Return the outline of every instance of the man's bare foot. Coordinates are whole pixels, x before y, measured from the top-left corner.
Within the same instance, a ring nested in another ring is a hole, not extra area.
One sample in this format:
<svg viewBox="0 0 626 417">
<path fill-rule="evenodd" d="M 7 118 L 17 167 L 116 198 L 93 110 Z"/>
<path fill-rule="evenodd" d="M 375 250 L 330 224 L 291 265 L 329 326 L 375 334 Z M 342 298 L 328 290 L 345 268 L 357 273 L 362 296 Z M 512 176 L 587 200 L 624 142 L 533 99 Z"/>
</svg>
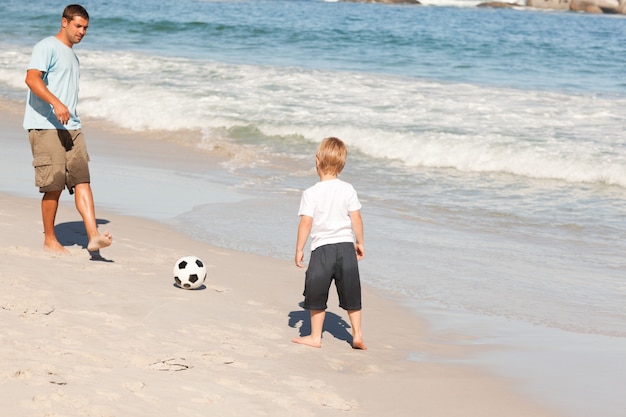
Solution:
<svg viewBox="0 0 626 417">
<path fill-rule="evenodd" d="M 367 350 L 367 348 L 361 339 L 353 339 L 352 346 L 353 349 L 366 350 Z"/>
<path fill-rule="evenodd" d="M 60 254 L 69 254 L 69 251 L 55 239 L 55 240 L 49 242 L 45 241 L 44 242 L 44 251 Z"/>
<path fill-rule="evenodd" d="M 317 340 L 314 340 L 310 335 L 303 337 L 291 339 L 293 343 L 300 344 L 308 346 L 317 348 L 321 348 L 321 341 Z"/>
<path fill-rule="evenodd" d="M 92 252 L 110 246 L 112 243 L 112 235 L 107 231 L 103 232 L 105 233 L 99 235 L 95 237 L 90 240 L 87 246 L 87 250 Z"/>
</svg>

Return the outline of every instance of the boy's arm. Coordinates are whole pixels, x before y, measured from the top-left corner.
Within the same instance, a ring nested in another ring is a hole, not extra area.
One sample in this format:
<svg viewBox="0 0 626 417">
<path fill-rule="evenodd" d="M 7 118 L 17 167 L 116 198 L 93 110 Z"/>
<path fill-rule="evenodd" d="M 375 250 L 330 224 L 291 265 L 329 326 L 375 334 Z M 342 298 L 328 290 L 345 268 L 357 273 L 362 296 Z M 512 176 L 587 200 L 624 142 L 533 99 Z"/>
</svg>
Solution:
<svg viewBox="0 0 626 417">
<path fill-rule="evenodd" d="M 356 241 L 355 244 L 355 248 L 358 261 L 359 260 L 363 259 L 365 255 L 364 252 L 364 235 L 362 219 L 360 211 L 356 210 L 349 213 L 352 225 L 353 233 L 354 231 Z"/>
<path fill-rule="evenodd" d="M 295 259 L 295 263 L 298 267 L 302 268 L 305 266 L 301 263 L 304 261 L 304 247 L 308 239 L 312 226 L 313 217 L 302 215 L 300 217 L 300 222 L 298 228 L 297 238 Z"/>
<path fill-rule="evenodd" d="M 49 91 L 42 78 L 44 73 L 42 71 L 34 69 L 28 69 L 25 82 L 31 91 L 38 97 L 51 105 L 59 121 L 63 124 L 67 124 L 70 118 L 70 113 L 68 108 L 53 94 Z"/>
</svg>

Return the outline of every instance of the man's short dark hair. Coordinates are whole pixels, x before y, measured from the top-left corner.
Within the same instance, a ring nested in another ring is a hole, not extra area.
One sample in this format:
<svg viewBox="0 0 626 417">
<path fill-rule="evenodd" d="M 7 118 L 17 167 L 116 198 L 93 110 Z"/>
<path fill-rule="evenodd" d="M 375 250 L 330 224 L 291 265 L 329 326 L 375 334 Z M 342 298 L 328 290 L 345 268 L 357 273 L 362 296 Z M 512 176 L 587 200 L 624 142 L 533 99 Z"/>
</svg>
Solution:
<svg viewBox="0 0 626 417">
<path fill-rule="evenodd" d="M 89 14 L 83 6 L 76 4 L 72 4 L 65 7 L 62 17 L 69 21 L 73 20 L 75 16 L 81 17 L 89 21 Z"/>
</svg>

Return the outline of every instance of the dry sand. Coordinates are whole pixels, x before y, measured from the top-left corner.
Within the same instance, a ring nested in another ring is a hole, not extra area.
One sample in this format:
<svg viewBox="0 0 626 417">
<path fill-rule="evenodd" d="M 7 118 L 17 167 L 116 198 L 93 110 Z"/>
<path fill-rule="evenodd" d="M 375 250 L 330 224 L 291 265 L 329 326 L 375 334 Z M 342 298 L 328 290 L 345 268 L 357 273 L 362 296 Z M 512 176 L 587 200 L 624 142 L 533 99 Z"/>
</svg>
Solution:
<svg viewBox="0 0 626 417">
<path fill-rule="evenodd" d="M 59 237 L 71 254 L 55 255 L 42 251 L 43 237 L 38 195 L 33 185 L 33 199 L 0 192 L 0 415 L 9 417 L 96 416 L 308 416 L 545 417 L 557 415 L 517 393 L 514 382 L 498 378 L 462 362 L 473 354 L 470 347 L 459 342 L 457 335 L 431 334 L 424 322 L 403 307 L 400 300 L 387 297 L 369 288 L 364 289 L 363 329 L 369 351 L 353 351 L 348 344 L 350 332 L 347 314 L 337 307 L 336 296 L 330 300 L 322 349 L 314 349 L 289 342 L 308 326 L 308 313 L 300 307 L 304 273 L 290 262 L 226 250 L 188 238 L 160 223 L 97 210 L 98 218 L 114 236 L 114 244 L 93 258 L 86 250 L 86 233 L 72 204 L 62 203 L 57 219 Z M 174 261 L 183 255 L 197 255 L 209 266 L 206 288 L 191 291 L 175 288 L 171 272 Z M 18 132 L 21 118 L 2 109 L 0 143 L 19 133 L 28 147 L 25 132 Z M 112 133 L 92 130 L 87 142 L 105 140 Z"/>
</svg>

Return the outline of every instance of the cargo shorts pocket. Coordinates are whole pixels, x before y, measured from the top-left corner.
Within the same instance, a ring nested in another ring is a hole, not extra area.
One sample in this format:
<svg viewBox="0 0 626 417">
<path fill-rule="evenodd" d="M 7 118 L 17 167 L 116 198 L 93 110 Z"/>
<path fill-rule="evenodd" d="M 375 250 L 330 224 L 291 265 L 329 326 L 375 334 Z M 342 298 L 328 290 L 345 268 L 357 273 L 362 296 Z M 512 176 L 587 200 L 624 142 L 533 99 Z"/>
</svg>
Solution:
<svg viewBox="0 0 626 417">
<path fill-rule="evenodd" d="M 52 160 L 49 155 L 38 155 L 33 158 L 32 164 L 35 170 L 35 185 L 39 187 L 44 187 L 48 186 L 52 184 L 54 178 L 53 173 Z"/>
</svg>

